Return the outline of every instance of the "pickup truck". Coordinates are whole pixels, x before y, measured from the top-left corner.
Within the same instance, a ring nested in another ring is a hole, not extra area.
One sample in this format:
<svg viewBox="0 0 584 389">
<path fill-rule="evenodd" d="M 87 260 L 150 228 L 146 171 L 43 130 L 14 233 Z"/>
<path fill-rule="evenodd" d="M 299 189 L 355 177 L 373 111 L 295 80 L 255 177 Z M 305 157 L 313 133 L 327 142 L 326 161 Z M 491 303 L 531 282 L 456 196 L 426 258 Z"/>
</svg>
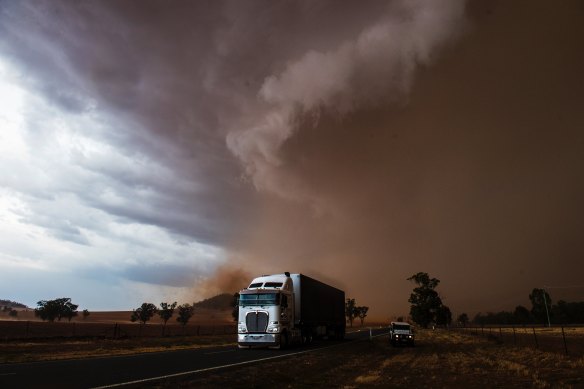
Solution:
<svg viewBox="0 0 584 389">
<path fill-rule="evenodd" d="M 410 324 L 405 322 L 391 322 L 390 327 L 390 341 L 393 346 L 395 346 L 403 344 L 411 346 L 414 346 L 414 334 Z"/>
</svg>

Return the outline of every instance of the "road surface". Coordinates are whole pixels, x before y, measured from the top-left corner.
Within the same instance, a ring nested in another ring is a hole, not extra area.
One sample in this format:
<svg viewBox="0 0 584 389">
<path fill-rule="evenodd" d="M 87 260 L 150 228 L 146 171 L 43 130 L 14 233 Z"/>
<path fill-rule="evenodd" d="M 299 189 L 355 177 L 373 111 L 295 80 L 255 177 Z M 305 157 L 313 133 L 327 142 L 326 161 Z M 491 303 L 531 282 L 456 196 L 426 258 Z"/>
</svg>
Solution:
<svg viewBox="0 0 584 389">
<path fill-rule="evenodd" d="M 361 331 L 347 334 L 345 341 L 316 341 L 310 345 L 299 347 L 292 347 L 286 350 L 252 349 L 241 349 L 231 346 L 139 354 L 135 355 L 107 357 L 0 365 L 0 388 L 80 388 L 121 387 L 141 380 L 146 386 L 148 382 L 170 376 L 193 375 L 204 371 L 226 369 L 247 364 L 282 358 L 288 355 L 299 354 L 326 347 L 338 347 L 356 340 L 366 339 L 370 336 L 369 331 Z M 373 329 L 372 336 L 379 336 L 386 333 L 387 329 Z"/>
</svg>

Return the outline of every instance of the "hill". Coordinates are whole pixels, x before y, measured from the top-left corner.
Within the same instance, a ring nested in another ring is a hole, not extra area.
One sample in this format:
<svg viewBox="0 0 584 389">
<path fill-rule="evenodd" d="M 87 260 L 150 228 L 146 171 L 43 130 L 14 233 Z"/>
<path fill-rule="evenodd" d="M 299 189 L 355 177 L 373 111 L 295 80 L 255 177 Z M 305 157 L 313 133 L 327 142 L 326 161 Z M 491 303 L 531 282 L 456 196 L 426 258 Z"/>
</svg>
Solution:
<svg viewBox="0 0 584 389">
<path fill-rule="evenodd" d="M 203 300 L 192 304 L 197 308 L 218 309 L 222 310 L 231 309 L 233 306 L 234 300 L 234 296 L 225 292 L 224 294 L 220 294 Z"/>
<path fill-rule="evenodd" d="M 29 308 L 24 304 L 22 304 L 14 301 L 8 300 L 0 299 L 0 308 L 4 307 L 15 308 Z"/>
</svg>

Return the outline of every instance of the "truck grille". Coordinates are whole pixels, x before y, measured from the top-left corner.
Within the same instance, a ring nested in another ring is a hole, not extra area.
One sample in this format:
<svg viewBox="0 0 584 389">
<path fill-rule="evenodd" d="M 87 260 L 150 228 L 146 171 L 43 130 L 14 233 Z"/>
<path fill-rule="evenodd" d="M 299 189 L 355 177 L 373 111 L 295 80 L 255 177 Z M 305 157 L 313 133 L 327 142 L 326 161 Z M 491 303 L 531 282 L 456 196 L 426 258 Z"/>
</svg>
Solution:
<svg viewBox="0 0 584 389">
<path fill-rule="evenodd" d="M 268 323 L 268 316 L 267 312 L 249 312 L 246 316 L 246 324 L 248 332 L 266 332 L 267 327 Z"/>
</svg>

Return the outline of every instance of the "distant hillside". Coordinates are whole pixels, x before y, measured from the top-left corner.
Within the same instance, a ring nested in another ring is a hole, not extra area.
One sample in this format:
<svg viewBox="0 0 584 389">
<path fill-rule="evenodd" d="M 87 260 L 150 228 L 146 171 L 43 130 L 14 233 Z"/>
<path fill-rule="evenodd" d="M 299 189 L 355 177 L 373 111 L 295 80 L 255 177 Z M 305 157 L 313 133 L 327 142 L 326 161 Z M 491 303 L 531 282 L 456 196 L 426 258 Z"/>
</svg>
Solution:
<svg viewBox="0 0 584 389">
<path fill-rule="evenodd" d="M 9 300 L 6 300 L 0 299 L 0 307 L 20 308 L 29 308 L 24 304 L 23 304 Z"/>
<path fill-rule="evenodd" d="M 224 294 L 220 294 L 201 301 L 193 304 L 196 308 L 220 309 L 231 309 L 232 307 L 234 296 L 225 292 Z"/>
</svg>

